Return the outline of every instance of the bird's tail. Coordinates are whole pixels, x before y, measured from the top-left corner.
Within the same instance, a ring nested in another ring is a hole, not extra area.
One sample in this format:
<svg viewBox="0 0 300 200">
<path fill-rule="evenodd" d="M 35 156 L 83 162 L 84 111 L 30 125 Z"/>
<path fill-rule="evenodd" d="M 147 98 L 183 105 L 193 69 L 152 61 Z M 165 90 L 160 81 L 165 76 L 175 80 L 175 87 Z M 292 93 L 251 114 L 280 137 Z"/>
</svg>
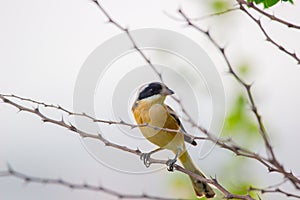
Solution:
<svg viewBox="0 0 300 200">
<path fill-rule="evenodd" d="M 207 183 L 203 182 L 200 181 L 190 176 L 195 192 L 198 197 L 202 197 L 204 194 L 206 198 L 212 198 L 216 195 L 215 194 L 213 190 Z M 205 178 L 205 177 L 202 173 L 196 166 L 193 162 L 190 156 L 187 151 L 184 151 L 179 157 L 180 160 L 185 169 L 186 169 L 201 176 Z"/>
</svg>

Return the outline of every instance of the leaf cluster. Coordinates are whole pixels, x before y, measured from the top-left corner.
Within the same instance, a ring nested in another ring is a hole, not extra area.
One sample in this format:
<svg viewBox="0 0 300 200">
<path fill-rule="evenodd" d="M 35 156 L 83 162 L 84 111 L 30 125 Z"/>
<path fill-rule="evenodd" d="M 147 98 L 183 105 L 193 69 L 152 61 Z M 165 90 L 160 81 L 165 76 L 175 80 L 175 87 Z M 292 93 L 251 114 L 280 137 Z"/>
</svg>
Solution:
<svg viewBox="0 0 300 200">
<path fill-rule="evenodd" d="M 279 1 L 284 2 L 289 2 L 293 4 L 293 0 L 248 0 L 248 2 L 254 2 L 256 4 L 263 4 L 264 6 L 264 8 L 268 8 L 273 6 L 277 4 Z"/>
</svg>

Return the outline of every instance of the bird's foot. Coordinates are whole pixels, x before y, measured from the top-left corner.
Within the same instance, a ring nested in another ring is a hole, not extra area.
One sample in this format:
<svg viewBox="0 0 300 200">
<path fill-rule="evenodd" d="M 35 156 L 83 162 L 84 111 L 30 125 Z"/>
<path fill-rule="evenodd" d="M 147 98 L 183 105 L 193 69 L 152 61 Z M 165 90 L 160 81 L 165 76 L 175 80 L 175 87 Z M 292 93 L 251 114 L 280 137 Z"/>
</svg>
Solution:
<svg viewBox="0 0 300 200">
<path fill-rule="evenodd" d="M 176 163 L 177 159 L 177 157 L 173 158 L 175 159 L 169 159 L 166 163 L 168 172 L 169 171 L 174 171 L 174 164 Z"/>
<path fill-rule="evenodd" d="M 154 153 L 158 152 L 159 151 L 163 150 L 162 148 L 158 148 L 150 152 L 146 153 L 142 153 L 140 157 L 140 158 L 143 162 L 146 167 L 148 168 L 151 164 L 150 160 L 151 158 L 150 156 Z"/>
<path fill-rule="evenodd" d="M 140 157 L 140 158 L 143 162 L 146 167 L 148 168 L 151 164 L 150 159 L 150 155 L 151 157 L 152 152 L 148 152 L 150 153 L 142 153 Z"/>
</svg>

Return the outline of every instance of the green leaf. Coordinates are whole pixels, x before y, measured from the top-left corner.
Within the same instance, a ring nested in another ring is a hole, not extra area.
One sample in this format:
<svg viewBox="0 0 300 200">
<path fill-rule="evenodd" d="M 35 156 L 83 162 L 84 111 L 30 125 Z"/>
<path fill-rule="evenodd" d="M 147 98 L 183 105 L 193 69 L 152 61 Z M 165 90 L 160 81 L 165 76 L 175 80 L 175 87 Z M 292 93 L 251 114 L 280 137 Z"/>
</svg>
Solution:
<svg viewBox="0 0 300 200">
<path fill-rule="evenodd" d="M 264 7 L 265 8 L 269 8 L 273 6 L 279 2 L 279 1 L 284 2 L 290 2 L 292 4 L 294 3 L 293 0 L 246 0 L 249 2 L 255 2 L 253 3 L 258 4 L 263 3 Z"/>
<path fill-rule="evenodd" d="M 283 0 L 281 1 L 287 2 L 287 1 L 291 3 L 292 4 L 294 4 L 293 0 Z"/>
<path fill-rule="evenodd" d="M 245 76 L 248 75 L 250 69 L 247 64 L 245 64 L 241 65 L 238 69 L 238 70 L 240 74 Z"/>
<path fill-rule="evenodd" d="M 257 4 L 264 2 L 266 0 L 255 0 L 253 1 Z"/>
<path fill-rule="evenodd" d="M 223 11 L 228 9 L 230 7 L 230 3 L 229 5 L 228 1 L 220 0 L 214 0 L 211 5 L 214 11 L 217 12 Z"/>
<path fill-rule="evenodd" d="M 264 3 L 264 7 L 267 8 L 271 7 L 279 2 L 281 0 L 264 0 L 263 3 Z"/>
<path fill-rule="evenodd" d="M 225 121 L 223 132 L 224 135 L 230 134 L 230 136 L 232 136 L 236 134 L 239 135 L 241 131 L 248 134 L 246 134 L 246 135 L 248 139 L 252 138 L 255 139 L 257 135 L 258 129 L 256 124 L 252 117 L 251 117 L 248 106 L 248 102 L 246 98 L 245 98 L 243 94 L 238 94 L 235 100 L 234 104 L 230 109 Z"/>
</svg>

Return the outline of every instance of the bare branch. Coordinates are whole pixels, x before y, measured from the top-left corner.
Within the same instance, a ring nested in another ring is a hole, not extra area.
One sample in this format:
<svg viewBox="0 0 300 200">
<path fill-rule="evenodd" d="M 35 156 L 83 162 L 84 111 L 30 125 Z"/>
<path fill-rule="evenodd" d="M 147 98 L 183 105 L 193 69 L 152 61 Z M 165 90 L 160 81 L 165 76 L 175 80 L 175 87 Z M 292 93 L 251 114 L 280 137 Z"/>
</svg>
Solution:
<svg viewBox="0 0 300 200">
<path fill-rule="evenodd" d="M 223 15 L 234 11 L 239 10 L 239 7 L 232 7 L 234 8 L 230 8 L 226 10 L 218 12 L 205 15 L 199 17 L 191 18 L 190 16 L 190 20 L 193 21 L 198 21 L 203 20 L 217 16 Z M 179 21 L 186 21 L 183 19 L 172 15 L 166 11 L 163 11 L 165 15 L 174 20 Z"/>
<path fill-rule="evenodd" d="M 267 193 L 279 193 L 283 194 L 288 197 L 292 197 L 300 199 L 300 195 L 293 194 L 285 191 L 279 188 L 271 189 L 264 189 L 251 187 L 250 186 L 249 191 L 258 191 L 262 193 L 262 194 Z"/>
<path fill-rule="evenodd" d="M 112 24 L 127 35 L 133 45 L 133 47 L 142 57 L 146 62 L 152 69 L 161 81 L 163 82 L 162 77 L 162 75 L 156 68 L 153 64 L 152 62 L 138 46 L 136 42 L 132 36 L 128 28 L 123 27 L 122 25 L 112 18 L 100 3 L 96 0 L 90 0 L 95 3 L 102 13 L 108 18 L 108 22 Z"/>
<path fill-rule="evenodd" d="M 295 52 L 290 51 L 288 50 L 273 39 L 270 36 L 266 31 L 264 27 L 263 27 L 260 19 L 257 19 L 246 10 L 242 4 L 240 4 L 240 10 L 241 10 L 247 14 L 257 25 L 265 36 L 267 41 L 274 45 L 281 51 L 293 58 L 293 59 L 297 61 L 297 64 L 300 64 L 300 59 Z"/>
<path fill-rule="evenodd" d="M 139 195 L 133 194 L 124 194 L 117 191 L 106 188 L 102 186 L 98 186 L 92 185 L 85 183 L 79 184 L 81 183 L 73 183 L 62 179 L 44 178 L 37 177 L 28 175 L 15 170 L 10 166 L 9 165 L 8 170 L 2 171 L 0 171 L 0 177 L 14 177 L 22 180 L 26 182 L 27 183 L 35 183 L 51 185 L 56 185 L 65 187 L 76 190 L 86 190 L 98 192 L 102 192 L 116 197 L 120 199 L 141 199 L 162 200 L 188 200 L 186 199 L 176 198 L 156 197 L 158 196 L 149 195 L 144 193 Z"/>
<path fill-rule="evenodd" d="M 188 122 L 205 134 L 207 136 L 203 137 L 198 136 L 196 137 L 192 136 L 186 133 L 181 130 L 177 130 L 165 128 L 158 127 L 148 124 L 144 124 L 138 125 L 127 123 L 123 121 L 118 121 L 102 120 L 94 118 L 87 114 L 75 113 L 60 106 L 55 105 L 37 101 L 15 95 L 1 95 L 0 93 L 0 98 L 6 103 L 10 104 L 16 107 L 21 111 L 25 111 L 30 112 L 30 110 L 35 114 L 39 115 L 34 108 L 30 109 L 11 101 L 6 98 L 13 98 L 25 101 L 35 103 L 34 107 L 38 107 L 39 114 L 42 106 L 46 107 L 50 107 L 61 111 L 66 113 L 71 116 L 79 116 L 84 117 L 90 119 L 94 122 L 103 123 L 113 125 L 120 125 L 129 126 L 130 128 L 143 127 L 147 126 L 156 130 L 162 130 L 170 132 L 178 132 L 186 134 L 196 140 L 208 140 L 216 144 L 222 148 L 226 149 L 233 152 L 238 156 L 242 156 L 250 158 L 257 160 L 265 165 L 269 169 L 275 170 L 272 165 L 268 164 L 268 159 L 262 156 L 248 150 L 240 146 L 233 142 L 231 138 L 224 139 L 218 138 L 215 135 L 204 128 L 196 124 L 193 120 L 188 114 L 186 110 L 182 107 L 183 112 L 188 118 Z M 99 136 L 95 138 L 95 134 L 89 134 L 85 133 L 85 137 L 89 137 L 100 140 L 104 139 Z M 48 122 L 52 122 L 55 120 L 48 117 L 48 119 L 42 119 L 43 121 Z M 66 126 L 64 121 L 60 121 L 60 125 Z M 79 131 L 78 128 L 73 127 L 69 127 L 68 129 L 72 128 L 76 131 Z M 174 97 L 175 100 L 180 104 L 180 100 Z M 110 143 L 105 139 L 104 143 L 108 143 L 107 146 Z M 43 113 L 44 118 L 47 117 Z"/>
<path fill-rule="evenodd" d="M 54 124 L 61 127 L 65 128 L 77 134 L 82 137 L 86 137 L 98 140 L 102 142 L 107 146 L 123 151 L 140 156 L 143 154 L 139 149 L 131 149 L 125 146 L 119 145 L 112 142 L 106 139 L 100 134 L 92 134 L 79 129 L 73 125 L 69 124 L 62 120 L 57 120 L 49 117 L 44 114 L 37 108 L 29 108 L 21 105 L 10 100 L 6 97 L 0 94 L 0 98 L 3 102 L 11 105 L 15 107 L 20 111 L 31 113 L 40 117 L 42 121 Z M 253 199 L 248 195 L 238 195 L 232 194 L 217 182 L 216 179 L 207 179 L 200 176 L 183 168 L 176 164 L 174 164 L 173 168 L 193 177 L 201 181 L 206 182 L 213 185 L 219 189 L 223 193 L 227 199 L 234 199 L 232 198 L 241 199 Z M 225 144 L 225 141 L 221 141 L 215 138 L 213 140 L 218 140 L 217 144 L 222 144 L 226 148 L 234 151 L 241 155 L 242 155 L 243 149 L 235 148 Z M 162 164 L 167 165 L 167 160 L 159 160 L 151 158 L 149 160 L 149 164 Z M 45 104 L 44 105 L 48 105 L 57 109 L 62 110 L 69 112 L 67 110 L 57 106 L 50 104 Z M 38 101 L 32 100 L 26 98 L 22 98 L 28 101 L 39 103 Z M 17 98 L 19 96 L 13 95 L 13 97 Z"/>
<path fill-rule="evenodd" d="M 213 13 L 199 17 L 194 18 L 190 18 L 191 21 L 198 21 L 206 19 L 213 17 L 222 15 L 233 12 L 234 11 L 239 10 L 239 8 L 237 7 L 232 7 L 234 8 L 230 8 L 226 10 L 214 13 Z"/>
<path fill-rule="evenodd" d="M 241 0 L 237 0 L 238 3 L 241 4 L 246 5 L 251 8 L 252 8 L 256 11 L 263 15 L 264 16 L 265 16 L 273 21 L 275 21 L 286 26 L 290 28 L 299 29 L 300 29 L 300 25 L 297 25 L 284 20 L 284 19 L 279 18 L 272 14 L 270 14 L 259 8 L 252 2 L 250 1 Z"/>
<path fill-rule="evenodd" d="M 201 28 L 190 20 L 188 16 L 180 9 L 179 8 L 179 13 L 185 20 L 188 26 L 189 26 L 202 33 L 208 37 L 208 38 L 219 51 L 222 55 L 228 67 L 229 71 L 229 72 L 237 81 L 239 83 L 244 87 L 247 93 L 249 101 L 249 103 L 255 116 L 257 120 L 260 132 L 261 135 L 265 144 L 266 149 L 267 153 L 271 156 L 266 160 L 264 160 L 258 159 L 257 154 L 248 156 L 245 157 L 251 157 L 259 161 L 267 167 L 270 163 L 273 167 L 267 169 L 271 172 L 275 171 L 280 173 L 290 180 L 297 189 L 300 189 L 300 180 L 295 176 L 294 176 L 292 172 L 287 172 L 284 168 L 278 161 L 276 157 L 268 137 L 267 133 L 256 105 L 253 96 L 251 89 L 252 85 L 247 83 L 243 80 L 241 78 L 234 70 L 225 52 L 225 48 L 222 47 L 217 43 L 208 30 L 207 31 Z"/>
</svg>

